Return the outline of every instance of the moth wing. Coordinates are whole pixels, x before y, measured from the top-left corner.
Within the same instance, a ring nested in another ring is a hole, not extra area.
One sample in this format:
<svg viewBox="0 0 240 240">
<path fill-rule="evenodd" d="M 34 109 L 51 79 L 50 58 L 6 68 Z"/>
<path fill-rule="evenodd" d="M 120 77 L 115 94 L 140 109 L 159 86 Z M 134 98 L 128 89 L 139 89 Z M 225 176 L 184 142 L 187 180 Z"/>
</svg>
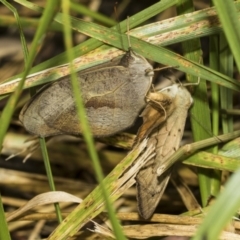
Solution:
<svg viewBox="0 0 240 240">
<path fill-rule="evenodd" d="M 128 105 L 125 94 L 129 96 L 131 90 L 129 90 L 129 77 L 128 70 L 120 65 L 113 68 L 105 68 L 94 72 L 94 78 L 92 73 L 88 73 L 80 76 L 81 78 L 81 88 L 89 124 L 93 135 L 99 137 L 110 135 L 123 130 L 133 123 L 139 112 L 129 115 L 128 109 L 133 107 Z M 75 105 L 65 110 L 64 114 L 64 118 L 58 119 L 59 124 L 57 124 L 59 129 L 61 125 L 61 130 L 70 134 L 78 134 L 83 133 L 77 117 Z M 68 124 L 70 120 L 72 124 Z M 134 95 L 133 90 L 132 93 Z"/>
<path fill-rule="evenodd" d="M 90 126 L 95 136 L 103 136 L 110 135 L 123 130 L 133 124 L 140 111 L 144 104 L 144 97 L 142 102 L 135 99 L 138 95 L 133 88 L 129 87 L 130 77 L 127 69 L 121 66 L 117 66 L 113 68 L 104 68 L 92 73 L 79 74 L 79 81 L 81 85 L 81 90 L 85 105 Z M 71 84 L 68 78 L 64 78 L 46 87 L 37 94 L 26 106 L 22 112 L 21 117 L 23 123 L 27 130 L 35 134 L 42 136 L 50 136 L 64 133 L 78 135 L 82 133 L 81 126 L 78 119 L 74 100 L 71 88 Z"/>
<path fill-rule="evenodd" d="M 134 86 L 131 82 L 131 77 L 128 69 L 122 66 L 117 66 L 113 68 L 107 68 L 102 71 L 97 71 L 95 74 L 95 82 L 86 81 L 86 85 L 83 86 L 83 90 L 88 93 L 85 96 L 85 105 L 90 126 L 92 131 L 95 136 L 100 137 L 112 135 L 125 129 L 131 126 L 137 118 L 140 111 L 145 104 L 144 97 L 146 96 L 139 95 Z M 87 76 L 84 77 L 87 79 Z"/>
<path fill-rule="evenodd" d="M 157 176 L 156 171 L 154 174 L 152 167 L 149 167 L 141 169 L 136 178 L 137 182 L 137 193 L 138 207 L 139 213 L 144 219 L 148 219 L 151 217 L 160 201 L 164 192 L 170 177 L 171 172 L 171 168 L 170 170 L 168 170 L 159 177 Z"/>
<path fill-rule="evenodd" d="M 37 135 L 45 137 L 54 135 L 63 134 L 62 131 L 54 127 L 50 120 L 52 115 L 57 114 L 57 118 L 59 117 L 59 113 L 63 112 L 63 108 L 67 105 L 72 105 L 73 101 L 71 95 L 68 90 L 69 90 L 69 85 L 67 89 L 67 95 L 68 95 L 67 99 L 61 99 L 61 96 L 66 94 L 65 90 L 59 86 L 59 82 L 64 81 L 69 81 L 69 77 L 65 77 L 54 83 L 46 85 L 39 90 L 37 94 L 36 94 L 25 104 L 20 113 L 19 118 L 25 128 L 30 132 Z M 89 73 L 95 70 L 102 69 L 106 68 L 110 66 L 118 65 L 121 59 L 118 57 L 114 59 L 109 63 L 104 63 L 94 67 L 81 71 L 80 74 L 84 74 Z M 59 99 L 59 94 L 60 96 L 61 102 L 64 102 L 62 106 L 60 107 L 60 111 L 58 111 L 59 104 L 52 106 L 51 101 L 45 100 L 41 97 L 43 93 L 46 98 L 51 100 L 52 97 L 55 102 L 55 98 Z M 38 105 L 47 106 L 45 103 L 49 101 L 49 105 L 45 110 L 42 111 L 40 106 Z M 50 88 L 49 91 L 46 89 Z"/>
<path fill-rule="evenodd" d="M 156 154 L 154 158 L 144 167 L 140 170 L 136 177 L 137 187 L 137 194 L 138 206 L 139 214 L 145 219 L 150 218 L 155 210 L 163 194 L 167 185 L 170 175 L 170 170 L 158 177 L 157 174 L 157 170 L 163 159 L 160 154 L 164 146 L 159 146 L 158 142 L 159 138 L 159 132 L 150 137 L 152 139 L 156 139 Z M 161 137 L 162 141 L 167 140 L 168 132 L 164 130 L 167 125 L 167 120 L 160 125 Z"/>
<path fill-rule="evenodd" d="M 188 90 L 180 85 L 173 85 L 173 87 L 178 86 L 178 94 L 175 96 L 174 101 L 174 110 L 171 115 L 167 120 L 165 125 L 163 127 L 159 126 L 157 150 L 157 155 L 161 156 L 164 161 L 167 161 L 170 156 L 175 153 L 178 148 L 179 148 L 182 138 L 187 117 L 188 111 L 192 103 L 192 98 Z M 163 163 L 162 160 L 160 165 L 164 164 Z M 166 137 L 166 133 L 167 131 L 168 135 Z M 163 136 L 165 137 L 160 137 Z"/>
<path fill-rule="evenodd" d="M 179 147 L 182 137 L 188 110 L 192 102 L 191 96 L 188 91 L 184 88 L 177 89 L 175 84 L 172 89 L 170 88 L 169 95 L 174 97 L 174 110 L 170 116 L 166 120 L 166 121 L 159 125 L 157 133 L 150 138 L 156 138 L 157 142 L 156 147 L 156 153 L 155 158 L 152 160 L 152 164 L 149 164 L 145 167 L 140 170 L 136 177 L 137 185 L 138 206 L 140 215 L 146 219 L 151 217 L 163 194 L 169 180 L 171 172 L 171 168 L 165 171 L 163 171 L 158 175 L 159 169 L 162 165 L 167 163 L 170 156 L 174 154 Z M 176 90 L 178 90 L 178 94 L 174 95 Z"/>
<path fill-rule="evenodd" d="M 26 103 L 20 113 L 19 118 L 22 123 L 27 130 L 32 133 L 43 137 L 56 135 L 61 134 L 61 131 L 51 127 L 47 124 L 45 119 L 40 115 L 41 106 L 43 94 L 45 98 L 45 91 L 48 91 L 48 89 L 54 89 L 56 88 L 52 86 L 56 84 L 51 84 L 51 86 L 47 85 L 42 88 L 38 93 L 29 100 L 27 104 Z M 56 108 L 54 111 L 53 104 L 49 104 L 47 109 L 51 108 L 53 111 L 52 113 L 56 112 Z M 53 96 L 57 92 L 53 91 L 52 91 Z M 44 99 L 44 102 L 46 102 L 46 99 Z"/>
<path fill-rule="evenodd" d="M 172 113 L 174 109 L 173 103 L 172 102 L 172 98 L 161 92 L 153 92 L 155 93 L 151 93 L 146 97 L 150 100 L 148 104 L 143 111 L 140 116 L 141 117 L 143 118 L 143 123 L 140 127 L 137 134 L 135 141 L 135 143 L 137 143 L 141 141 L 149 135 L 156 128 L 168 118 Z"/>
<path fill-rule="evenodd" d="M 105 136 L 114 134 L 131 126 L 134 122 L 145 103 L 144 99 L 150 85 L 148 82 L 144 88 L 138 89 L 130 67 L 121 64 L 121 60 L 118 59 L 110 64 L 102 64 L 100 69 L 95 67 L 79 72 L 79 82 L 81 86 L 81 92 L 87 112 L 87 116 L 94 136 Z M 77 115 L 70 83 L 68 76 L 46 87 L 45 90 L 35 96 L 30 102 L 24 110 L 21 118 L 26 129 L 31 132 L 41 136 L 49 136 L 64 133 L 78 135 L 82 133 Z M 29 125 L 28 121 L 33 121 Z"/>
</svg>

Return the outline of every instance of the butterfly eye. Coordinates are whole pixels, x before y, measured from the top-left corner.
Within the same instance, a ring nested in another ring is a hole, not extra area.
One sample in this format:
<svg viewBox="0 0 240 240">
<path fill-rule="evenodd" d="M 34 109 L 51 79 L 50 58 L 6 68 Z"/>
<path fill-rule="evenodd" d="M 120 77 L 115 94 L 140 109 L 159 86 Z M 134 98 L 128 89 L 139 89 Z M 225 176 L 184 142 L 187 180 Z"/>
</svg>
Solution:
<svg viewBox="0 0 240 240">
<path fill-rule="evenodd" d="M 154 76 L 154 73 L 153 69 L 147 68 L 149 69 L 145 69 L 145 71 L 144 69 L 146 76 Z"/>
</svg>

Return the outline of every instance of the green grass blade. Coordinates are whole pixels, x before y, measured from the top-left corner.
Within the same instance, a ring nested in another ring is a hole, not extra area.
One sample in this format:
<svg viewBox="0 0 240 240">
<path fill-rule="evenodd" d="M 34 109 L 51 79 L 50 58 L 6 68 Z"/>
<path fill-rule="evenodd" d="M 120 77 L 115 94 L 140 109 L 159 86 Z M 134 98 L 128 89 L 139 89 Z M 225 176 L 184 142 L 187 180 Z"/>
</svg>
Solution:
<svg viewBox="0 0 240 240">
<path fill-rule="evenodd" d="M 230 51 L 228 44 L 224 35 L 223 34 L 219 34 L 219 56 L 215 60 L 219 65 L 219 70 L 220 72 L 225 74 L 230 77 L 233 77 L 233 57 Z M 219 100 L 220 104 L 218 103 L 218 107 L 220 105 L 222 109 L 229 109 L 233 108 L 233 91 L 224 87 L 220 87 L 220 98 Z M 214 177 L 211 183 L 211 195 L 216 197 L 218 194 L 220 190 L 221 184 L 221 172 L 216 170 L 213 170 Z M 228 133 L 233 131 L 233 118 L 222 114 L 221 118 L 222 120 L 222 125 L 223 133 Z M 213 122 L 215 125 L 215 129 L 218 128 L 219 124 L 219 120 L 213 118 Z M 218 89 L 216 87 L 212 89 L 212 96 L 217 95 L 219 94 L 213 91 Z M 213 131 L 215 137 L 218 133 L 217 131 Z M 215 117 L 219 118 L 219 114 Z M 217 153 L 217 149 L 215 149 L 215 153 Z M 215 100 L 215 104 L 217 104 L 216 99 Z"/>
<path fill-rule="evenodd" d="M 28 52 L 27 43 L 26 43 L 23 31 L 22 26 L 20 19 L 20 18 L 16 9 L 10 4 L 7 1 L 3 0 L 2 1 L 2 3 L 12 12 L 13 12 L 19 32 L 22 46 L 23 53 L 24 57 L 25 64 L 26 66 L 28 56 Z"/>
<path fill-rule="evenodd" d="M 134 50 L 138 53 L 152 60 L 162 63 L 166 65 L 179 66 L 179 69 L 187 73 L 195 76 L 200 77 L 232 89 L 238 91 L 240 88 L 240 84 L 233 79 L 219 73 L 196 62 L 188 60 L 179 55 L 172 52 L 164 48 L 159 47 L 155 46 L 137 38 L 131 37 L 131 43 Z M 114 46 L 118 48 L 122 48 L 122 43 L 118 40 L 123 38 L 124 45 L 127 46 L 127 36 L 124 34 L 120 34 L 110 29 L 91 23 L 89 23 L 72 18 L 72 23 L 75 27 L 75 28 L 84 33 Z M 38 81 L 38 84 L 48 82 L 57 79 L 61 76 L 55 72 L 53 74 L 42 79 Z M 81 70 L 76 67 L 76 71 Z M 62 15 L 58 15 L 58 17 Z"/>
<path fill-rule="evenodd" d="M 219 236 L 224 227 L 228 223 L 235 212 L 239 206 L 240 195 L 236 189 L 238 188 L 240 176 L 240 172 L 238 170 L 226 185 L 226 187 L 210 210 L 207 216 L 197 232 L 193 239 L 218 239 Z M 240 34 L 240 26 L 238 20 L 237 12 L 235 7 L 233 1 L 215 0 L 213 2 L 216 7 L 227 41 L 227 43 L 222 40 L 224 38 L 221 38 L 221 50 L 224 49 L 224 54 L 221 58 L 221 71 L 231 76 L 232 72 L 233 62 L 231 57 L 231 53 L 233 54 L 237 65 L 239 70 L 240 64 L 239 50 Z M 221 104 L 223 107 L 232 106 L 232 92 L 228 93 L 229 89 L 225 89 L 221 88 Z M 227 132 L 233 130 L 231 118 L 223 120 L 223 129 Z M 229 44 L 231 52 L 227 50 Z M 221 217 L 219 217 L 219 211 L 221 211 Z"/>
<path fill-rule="evenodd" d="M 240 24 L 238 20 L 238 16 L 236 6 L 234 5 L 234 1 L 217 0 L 213 0 L 213 4 L 214 4 L 218 13 L 218 15 L 222 24 L 224 32 L 231 50 L 236 62 L 239 71 L 240 69 L 240 54 L 239 56 L 240 48 L 239 44 L 240 40 Z"/>
<path fill-rule="evenodd" d="M 214 71 L 201 65 L 197 63 L 193 64 L 182 59 L 177 54 L 170 56 L 164 60 L 166 53 L 161 54 L 163 50 L 159 48 L 157 51 L 159 51 L 157 54 L 159 55 L 157 61 L 167 65 L 173 65 L 174 60 L 178 59 L 177 63 L 176 60 L 174 65 L 179 66 L 177 65 L 185 64 L 185 69 L 182 69 L 183 71 L 194 70 L 188 73 L 196 76 L 200 76 L 204 78 L 214 82 L 218 84 L 222 84 L 227 87 L 237 90 L 240 88 L 232 85 L 240 85 L 236 81 L 228 77 Z M 88 31 L 91 36 L 95 37 L 97 31 L 101 32 L 106 30 L 99 28 L 95 25 L 86 25 L 86 35 Z M 55 80 L 63 76 L 59 74 L 53 73 L 53 74 L 44 79 L 38 80 L 38 84 L 45 83 L 50 81 Z M 76 19 L 72 19 L 74 20 L 76 25 L 76 30 L 79 24 L 79 31 L 83 28 L 86 23 L 84 22 L 80 22 Z M 121 43 L 117 45 L 113 42 L 111 42 L 111 37 L 117 38 L 121 38 L 121 36 L 110 35 L 109 43 L 116 46 L 120 48 L 123 47 Z M 146 57 L 151 58 L 151 54 L 156 53 L 156 47 L 155 49 L 148 49 L 149 53 Z M 202 12 L 197 14 L 201 15 L 201 19 L 205 19 L 204 22 L 206 22 L 207 14 Z M 134 49 L 136 50 L 145 48 L 142 42 L 138 42 L 138 48 Z M 109 57 L 109 53 L 106 53 L 105 60 Z M 104 41 L 100 33 L 98 38 Z M 76 71 L 78 71 L 82 68 L 78 68 L 76 63 Z M 87 29 L 93 29 L 92 33 Z M 37 84 L 29 84 L 30 87 Z M 144 55 L 143 51 L 138 53 Z M 12 92 L 14 88 L 12 86 L 11 90 Z M 108 31 L 103 33 L 108 34 Z M 229 81 L 232 83 L 228 84 L 228 82 Z M 200 74 L 203 73 L 203 75 Z M 186 18 L 185 21 L 186 23 Z M 112 30 L 107 30 L 110 31 Z"/>
<path fill-rule="evenodd" d="M 58 0 L 54 0 L 52 1 L 48 1 L 46 7 L 46 8 L 40 21 L 39 27 L 38 28 L 33 41 L 31 50 L 29 53 L 29 57 L 28 57 L 24 73 L 23 74 L 22 79 L 19 83 L 17 88 L 11 96 L 8 101 L 2 113 L 0 120 L 0 149 L 2 148 L 3 140 L 8 128 L 11 119 L 16 105 L 19 97 L 20 97 L 24 83 L 25 79 L 29 72 L 36 54 L 39 44 L 43 38 L 43 36 L 46 31 L 48 26 L 52 20 L 55 14 L 55 10 L 58 5 Z"/>
<path fill-rule="evenodd" d="M 161 168 L 161 173 L 165 171 L 175 163 L 176 161 L 181 160 L 187 161 L 190 155 L 194 154 L 197 151 L 201 149 L 206 148 L 225 142 L 235 139 L 236 142 L 238 143 L 240 134 L 240 130 L 229 133 L 206 139 L 186 145 L 182 147 L 173 154 L 168 160 L 166 165 L 162 165 Z M 222 154 L 220 155 L 226 156 L 233 157 L 230 155 Z M 236 159 L 236 154 L 232 156 Z M 238 148 L 239 147 L 239 143 L 236 147 Z M 232 148 L 236 148 L 234 145 Z M 239 154 L 239 153 L 240 152 L 236 153 Z M 203 162 L 205 165 L 204 161 Z"/>
<path fill-rule="evenodd" d="M 79 3 L 77 3 L 71 2 L 71 9 L 83 15 L 85 15 L 92 18 L 93 20 L 97 20 L 99 22 L 108 26 L 113 26 L 117 24 L 117 22 L 110 18 L 102 14 L 92 11 L 87 7 Z"/>
<path fill-rule="evenodd" d="M 40 148 L 41 146 L 41 151 L 43 156 L 44 164 L 48 180 L 48 181 L 50 188 L 51 191 L 56 191 L 56 190 L 53 178 L 50 162 L 46 145 L 45 139 L 43 138 L 39 138 Z M 56 214 L 57 216 L 58 222 L 61 223 L 62 221 L 62 219 L 60 207 L 58 203 L 55 203 L 54 205 Z"/>
<path fill-rule="evenodd" d="M 209 168 L 223 170 L 229 171 L 233 172 L 240 167 L 240 139 L 239 137 L 231 141 L 226 144 L 219 150 L 218 155 L 205 152 L 200 152 L 189 157 L 183 161 L 183 163 L 195 166 L 201 166 L 205 168 Z M 233 134 L 231 133 L 226 134 L 230 136 Z"/>
<path fill-rule="evenodd" d="M 210 112 L 208 103 L 208 99 L 206 81 L 203 79 L 201 79 L 199 85 L 194 89 L 193 98 L 194 100 L 192 108 L 190 110 L 191 116 L 191 125 L 193 136 L 194 141 L 199 141 L 211 137 L 212 130 Z M 202 63 L 202 53 L 201 49 L 200 40 L 197 38 L 191 41 L 186 41 L 182 43 L 183 50 L 184 52 L 184 56 L 189 60 Z M 205 206 L 209 197 L 210 193 L 210 184 L 211 180 L 210 171 L 205 169 L 200 169 L 199 167 L 198 172 L 199 185 L 200 189 L 202 202 L 203 206 Z M 178 12 L 182 14 L 188 13 L 195 10 L 193 9 L 192 1 L 184 1 L 183 5 L 179 5 Z M 186 79 L 190 82 L 194 83 L 198 82 L 198 77 L 188 74 Z M 196 115 L 198 120 L 196 122 Z"/>
<path fill-rule="evenodd" d="M 172 6 L 178 3 L 178 0 L 169 1 L 167 0 L 162 0 L 146 9 L 138 13 L 133 16 L 130 16 L 129 21 L 129 28 L 131 29 L 141 24 L 152 17 Z M 73 51 L 75 52 L 77 56 L 80 56 L 85 54 L 99 47 L 104 44 L 102 42 L 97 40 L 98 39 L 90 39 L 75 47 Z M 64 54 L 59 54 L 59 55 L 33 68 L 32 72 L 35 72 L 43 70 L 47 68 L 66 63 L 66 53 L 62 53 Z M 24 0 L 16 0 L 16 2 L 18 2 L 23 5 L 33 10 L 38 12 L 42 12 L 43 8 L 40 7 L 35 4 L 32 3 Z M 127 21 L 125 20 L 120 23 L 120 28 L 122 32 L 126 32 L 127 30 Z M 118 27 L 116 26 L 110 29 L 116 29 L 117 31 Z"/>
<path fill-rule="evenodd" d="M 213 136 L 217 136 L 219 133 L 219 118 L 220 114 L 219 109 L 219 100 L 220 102 L 219 95 L 219 87 L 216 83 L 211 83 L 211 97 L 212 105 L 211 109 L 212 115 L 212 128 Z M 219 37 L 217 36 L 210 36 L 209 53 L 210 51 L 209 58 L 209 62 L 210 68 L 219 71 Z M 212 196 L 217 196 L 220 190 L 221 182 L 221 172 L 217 170 L 213 170 L 212 172 L 213 178 L 212 176 L 210 191 Z M 217 145 L 212 148 L 212 153 L 217 154 L 218 152 L 218 145 Z"/>
<path fill-rule="evenodd" d="M 239 188 L 240 176 L 240 170 L 237 170 L 227 183 L 223 192 L 219 196 L 214 204 L 210 209 L 207 216 L 203 221 L 192 240 L 213 239 L 219 239 L 220 234 L 223 229 L 231 219 L 237 210 L 240 206 L 240 191 L 235 190 Z"/>
<path fill-rule="evenodd" d="M 197 62 L 189 60 L 179 55 L 164 48 L 155 46 L 144 41 L 130 36 L 132 46 L 135 51 L 140 54 L 154 61 L 162 63 L 166 65 L 175 66 L 179 66 L 178 68 L 183 71 L 189 74 L 206 79 L 210 81 L 234 90 L 240 91 L 240 84 L 231 78 L 204 66 Z M 122 37 L 127 44 L 127 36 L 106 28 L 100 26 L 95 24 L 81 22 L 84 23 L 78 26 L 82 31 L 92 36 L 100 39 L 110 44 L 120 48 L 122 44 L 117 40 Z M 31 85 L 32 86 L 52 80 L 60 78 L 59 73 L 56 73 L 56 70 L 49 73 L 51 75 L 45 74 L 47 76 L 38 80 Z M 4 85 L 2 85 L 3 89 L 4 92 Z M 86 30 L 90 28 L 92 30 Z M 101 31 L 101 34 L 97 33 Z M 11 90 L 15 90 L 12 87 Z"/>
<path fill-rule="evenodd" d="M 233 76 L 234 66 L 233 57 L 231 52 L 229 48 L 228 42 L 227 42 L 225 37 L 222 33 L 220 36 L 220 64 L 220 71 L 225 74 L 231 77 Z M 233 92 L 230 90 L 223 87 L 221 87 L 220 90 L 220 103 L 221 109 L 232 109 L 233 107 Z M 223 133 L 233 132 L 233 119 L 232 117 L 225 114 L 223 114 L 222 117 L 222 123 Z"/>
<path fill-rule="evenodd" d="M 196 154 L 195 154 L 183 161 L 183 163 L 189 165 L 198 167 L 202 167 L 207 169 L 224 170 L 233 172 L 240 167 L 240 163 L 239 159 L 229 157 L 221 156 L 219 153 L 218 155 L 206 152 L 200 152 Z"/>
<path fill-rule="evenodd" d="M 0 233 L 0 239 L 7 240 L 11 240 L 10 234 L 8 228 L 8 226 L 6 220 L 3 206 L 2 202 L 1 193 L 0 195 L 0 227 L 1 225 L 0 230 L 1 228 Z"/>
<path fill-rule="evenodd" d="M 23 29 L 26 28 L 31 28 L 36 29 L 39 24 L 39 19 L 26 17 L 21 17 L 20 16 L 19 21 Z M 0 26 L 15 27 L 18 23 L 18 22 L 15 17 L 9 16 L 10 15 L 5 15 L 1 14 L 0 17 Z M 49 27 L 49 30 L 55 31 L 62 32 L 62 25 L 56 22 L 52 22 Z"/>
<path fill-rule="evenodd" d="M 124 235 L 121 229 L 119 221 L 117 220 L 112 201 L 110 199 L 110 193 L 107 189 L 103 182 L 104 176 L 101 167 L 96 149 L 94 143 L 89 124 L 86 117 L 86 112 L 83 101 L 81 95 L 81 91 L 76 74 L 74 70 L 72 62 L 74 58 L 74 54 L 72 48 L 72 34 L 70 24 L 70 18 L 69 13 L 70 1 L 63 1 L 62 6 L 65 25 L 64 23 L 64 37 L 65 43 L 67 50 L 68 56 L 68 60 L 71 64 L 70 65 L 72 74 L 71 75 L 71 79 L 74 97 L 76 102 L 78 117 L 79 115 L 79 122 L 81 122 L 81 126 L 83 130 L 83 136 L 87 144 L 89 154 L 92 160 L 97 179 L 105 201 L 106 207 L 108 211 L 109 217 L 112 224 L 113 230 L 117 239 L 125 239 Z"/>
</svg>

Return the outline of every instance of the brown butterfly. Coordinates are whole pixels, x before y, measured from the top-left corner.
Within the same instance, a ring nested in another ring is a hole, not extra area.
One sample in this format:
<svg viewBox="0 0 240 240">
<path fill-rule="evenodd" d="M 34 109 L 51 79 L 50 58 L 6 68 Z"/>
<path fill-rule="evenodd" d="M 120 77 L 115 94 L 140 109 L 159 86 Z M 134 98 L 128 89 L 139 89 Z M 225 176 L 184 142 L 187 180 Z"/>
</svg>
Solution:
<svg viewBox="0 0 240 240">
<path fill-rule="evenodd" d="M 112 135 L 125 129 L 131 126 L 138 116 L 140 111 L 145 105 L 145 97 L 151 87 L 153 75 L 152 67 L 145 58 L 129 50 L 122 58 L 114 59 L 112 62 L 99 65 L 77 73 L 86 112 L 92 133 L 97 137 L 102 137 Z M 51 84 L 45 86 L 34 96 L 30 100 L 22 109 L 19 118 L 26 130 L 32 133 L 42 137 L 64 134 L 78 135 L 82 134 L 82 129 L 77 114 L 70 78 L 71 77 L 67 76 Z"/>
</svg>

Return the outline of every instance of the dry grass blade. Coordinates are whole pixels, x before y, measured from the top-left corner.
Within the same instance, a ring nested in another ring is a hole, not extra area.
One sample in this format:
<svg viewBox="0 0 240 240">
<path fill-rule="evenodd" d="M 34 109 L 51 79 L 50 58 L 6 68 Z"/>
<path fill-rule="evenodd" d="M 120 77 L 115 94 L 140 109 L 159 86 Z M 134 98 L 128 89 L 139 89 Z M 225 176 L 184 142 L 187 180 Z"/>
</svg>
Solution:
<svg viewBox="0 0 240 240">
<path fill-rule="evenodd" d="M 9 214 L 7 218 L 7 221 L 12 221 L 13 219 L 18 217 L 24 213 L 36 207 L 47 204 L 52 204 L 58 202 L 72 202 L 79 203 L 83 201 L 79 198 L 75 196 L 65 192 L 59 191 L 55 191 L 53 192 L 49 192 L 40 194 L 37 196 L 36 196 L 29 201 L 23 206 L 12 213 Z"/>
<path fill-rule="evenodd" d="M 197 226 L 193 225 L 179 225 L 159 224 L 155 224 L 149 225 L 138 225 L 124 226 L 123 229 L 124 232 L 127 237 L 132 238 L 141 239 L 145 239 L 150 237 L 154 237 L 159 236 L 157 237 L 164 236 L 181 236 L 190 237 L 194 235 L 197 229 Z M 239 240 L 240 236 L 237 234 L 224 231 L 223 231 L 219 239 L 222 240 Z"/>
</svg>

